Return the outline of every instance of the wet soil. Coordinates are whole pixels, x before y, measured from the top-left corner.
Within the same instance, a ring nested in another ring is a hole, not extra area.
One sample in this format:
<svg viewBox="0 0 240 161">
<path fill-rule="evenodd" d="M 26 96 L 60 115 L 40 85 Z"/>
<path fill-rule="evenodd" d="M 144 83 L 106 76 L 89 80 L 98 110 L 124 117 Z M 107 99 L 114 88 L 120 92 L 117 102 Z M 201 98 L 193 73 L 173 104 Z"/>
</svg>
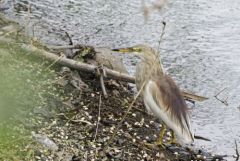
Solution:
<svg viewBox="0 0 240 161">
<path fill-rule="evenodd" d="M 38 133 L 45 134 L 51 138 L 59 147 L 58 151 L 45 151 L 39 150 L 35 151 L 35 158 L 59 160 L 146 160 L 215 160 L 213 155 L 199 150 L 192 150 L 185 148 L 166 144 L 165 150 L 158 146 L 151 149 L 144 144 L 147 143 L 152 143 L 157 140 L 161 125 L 152 115 L 147 113 L 140 98 L 139 98 L 118 130 L 112 142 L 108 143 L 114 132 L 118 124 L 126 112 L 129 105 L 133 100 L 134 95 L 128 84 L 111 80 L 105 80 L 107 92 L 109 96 L 106 100 L 102 95 L 99 79 L 94 75 L 80 72 L 78 79 L 78 88 L 76 88 L 76 83 L 73 83 L 76 77 L 76 73 L 65 67 L 60 72 L 58 80 L 55 85 L 62 89 L 65 101 L 59 103 L 59 105 L 54 107 L 57 113 L 50 118 L 38 112 L 43 118 L 42 127 L 37 130 Z M 163 140 L 167 141 L 171 135 L 168 132 Z M 215 156 L 218 159 L 223 157 Z M 48 107 L 52 110 L 54 108 Z"/>
<path fill-rule="evenodd" d="M 113 80 L 105 79 L 105 84 L 109 98 L 103 98 L 98 76 L 90 74 L 72 70 L 65 67 L 56 67 L 53 72 L 59 74 L 53 83 L 57 90 L 57 92 L 51 95 L 46 95 L 46 101 L 42 106 L 38 106 L 22 111 L 24 114 L 24 119 L 12 118 L 19 121 L 18 127 L 22 127 L 39 135 L 43 135 L 54 142 L 57 147 L 51 148 L 51 146 L 46 147 L 46 141 L 40 141 L 33 137 L 29 142 L 21 144 L 18 152 L 26 152 L 24 160 L 64 160 L 62 161 L 71 160 L 75 161 L 90 160 L 168 160 L 222 160 L 222 156 L 215 156 L 202 150 L 185 148 L 166 144 L 165 149 L 158 147 L 151 149 L 144 144 L 147 143 L 152 143 L 157 140 L 159 132 L 161 128 L 161 123 L 153 116 L 147 113 L 140 98 L 136 102 L 121 126 L 117 131 L 116 135 L 110 143 L 109 142 L 118 124 L 126 112 L 134 97 L 134 92 L 127 83 L 119 82 Z M 166 142 L 171 134 L 167 133 L 164 139 Z M 50 92 L 51 90 L 47 88 L 44 90 Z M 8 48 L 12 43 L 8 42 Z M 12 159 L 18 156 L 11 156 Z M 17 50 L 16 47 L 11 50 Z"/>
</svg>

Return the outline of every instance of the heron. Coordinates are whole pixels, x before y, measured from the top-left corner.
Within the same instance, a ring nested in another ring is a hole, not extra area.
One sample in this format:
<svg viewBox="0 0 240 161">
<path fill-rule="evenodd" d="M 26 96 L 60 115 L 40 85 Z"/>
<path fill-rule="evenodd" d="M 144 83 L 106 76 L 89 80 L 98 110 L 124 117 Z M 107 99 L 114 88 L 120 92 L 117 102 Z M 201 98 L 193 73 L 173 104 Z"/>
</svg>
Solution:
<svg viewBox="0 0 240 161">
<path fill-rule="evenodd" d="M 163 141 L 164 135 L 168 127 L 171 132 L 171 139 L 169 143 L 174 144 L 172 143 L 183 145 L 189 144 L 193 143 L 194 139 L 194 135 L 191 126 L 190 117 L 190 113 L 187 106 L 186 102 L 181 94 L 180 90 L 172 78 L 168 75 L 164 73 L 159 53 L 149 46 L 141 44 L 135 46 L 124 48 L 112 49 L 112 51 L 123 53 L 134 53 L 140 57 L 141 61 L 137 64 L 135 77 L 136 85 L 138 90 L 142 89 L 141 94 L 147 111 L 152 113 L 164 123 L 160 131 L 159 137 L 155 144 L 159 145 L 163 145 Z"/>
</svg>

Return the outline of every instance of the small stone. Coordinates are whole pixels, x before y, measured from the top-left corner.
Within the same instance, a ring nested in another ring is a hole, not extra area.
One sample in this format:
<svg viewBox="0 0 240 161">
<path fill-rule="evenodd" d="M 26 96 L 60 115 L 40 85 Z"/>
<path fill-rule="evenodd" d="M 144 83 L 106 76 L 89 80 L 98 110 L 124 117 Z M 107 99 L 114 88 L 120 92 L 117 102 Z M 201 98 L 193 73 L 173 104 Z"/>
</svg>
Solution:
<svg viewBox="0 0 240 161">
<path fill-rule="evenodd" d="M 141 124 L 139 122 L 135 122 L 134 125 L 139 126 Z"/>
<path fill-rule="evenodd" d="M 167 134 L 167 136 L 171 136 L 171 133 L 169 131 L 165 134 Z"/>
<path fill-rule="evenodd" d="M 143 156 L 143 158 L 146 158 L 148 155 L 145 153 Z"/>
<path fill-rule="evenodd" d="M 35 156 L 36 159 L 41 160 L 41 157 L 37 156 Z"/>
<path fill-rule="evenodd" d="M 201 155 L 199 155 L 195 156 L 199 159 L 201 158 Z"/>
</svg>

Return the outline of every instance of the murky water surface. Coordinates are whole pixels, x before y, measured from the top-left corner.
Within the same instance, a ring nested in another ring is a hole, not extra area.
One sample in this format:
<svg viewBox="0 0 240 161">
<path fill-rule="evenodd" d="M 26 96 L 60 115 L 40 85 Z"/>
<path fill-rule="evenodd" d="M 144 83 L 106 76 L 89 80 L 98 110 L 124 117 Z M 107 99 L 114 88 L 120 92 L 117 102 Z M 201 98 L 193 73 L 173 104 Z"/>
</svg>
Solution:
<svg viewBox="0 0 240 161">
<path fill-rule="evenodd" d="M 209 97 L 210 99 L 202 103 L 196 103 L 192 110 L 194 131 L 200 135 L 209 137 L 213 142 L 196 141 L 196 146 L 203 146 L 211 151 L 221 154 L 234 154 L 234 142 L 235 138 L 240 144 L 240 100 L 240 8 L 240 4 L 239 0 L 203 0 L 199 1 L 185 0 L 178 0 L 170 1 L 167 8 L 160 12 L 155 12 L 151 14 L 147 22 L 144 21 L 140 0 L 118 0 L 114 1 L 100 0 L 85 1 L 81 0 L 66 0 L 62 1 L 54 0 L 47 0 L 43 1 L 35 0 L 30 0 L 26 1 L 22 0 L 6 0 L 1 6 L 9 8 L 3 12 L 8 16 L 18 21 L 23 25 L 28 26 L 28 33 L 39 37 L 44 41 L 53 44 L 67 44 L 67 39 L 64 34 L 64 30 L 73 35 L 74 42 L 99 46 L 112 47 L 119 47 L 128 46 L 141 43 L 147 43 L 156 48 L 157 46 L 162 26 L 161 21 L 166 21 L 167 23 L 161 54 L 165 68 L 181 87 Z M 218 97 L 223 100 L 227 98 L 228 107 L 213 97 L 219 91 L 227 86 L 227 89 Z M 126 56 L 125 60 L 131 70 L 134 71 L 134 67 L 130 63 L 136 61 L 135 57 Z M 29 15 L 27 10 L 31 5 L 31 12 Z M 34 25 L 34 31 L 31 29 Z"/>
</svg>

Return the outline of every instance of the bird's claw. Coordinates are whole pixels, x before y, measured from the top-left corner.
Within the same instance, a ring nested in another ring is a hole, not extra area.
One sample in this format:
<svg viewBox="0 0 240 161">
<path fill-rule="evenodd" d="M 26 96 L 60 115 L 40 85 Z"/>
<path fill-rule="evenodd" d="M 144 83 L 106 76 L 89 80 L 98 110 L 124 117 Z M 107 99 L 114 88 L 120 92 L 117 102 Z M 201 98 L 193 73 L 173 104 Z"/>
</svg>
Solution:
<svg viewBox="0 0 240 161">
<path fill-rule="evenodd" d="M 144 143 L 147 148 L 151 149 L 155 149 L 157 147 L 163 149 L 165 149 L 166 148 L 164 144 L 162 143 L 156 142 L 154 143 Z"/>
</svg>

